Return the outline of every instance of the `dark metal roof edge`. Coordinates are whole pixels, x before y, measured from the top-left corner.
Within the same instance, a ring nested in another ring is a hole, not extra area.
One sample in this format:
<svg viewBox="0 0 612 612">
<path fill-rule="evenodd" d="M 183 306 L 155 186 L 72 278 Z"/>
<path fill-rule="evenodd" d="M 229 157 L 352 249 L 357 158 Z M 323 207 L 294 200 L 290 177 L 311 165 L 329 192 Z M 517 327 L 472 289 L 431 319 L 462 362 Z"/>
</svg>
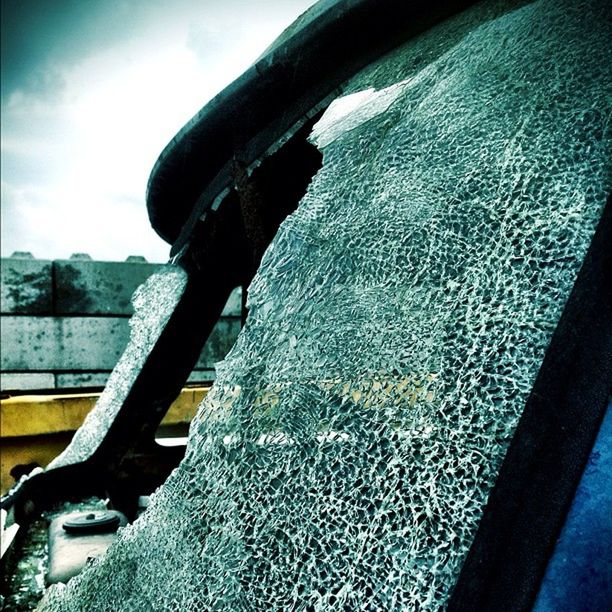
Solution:
<svg viewBox="0 0 612 612">
<path fill-rule="evenodd" d="M 244 73 L 209 102 L 186 124 L 165 148 L 153 168 L 147 187 L 147 205 L 152 226 L 168 242 L 175 243 L 180 233 L 183 244 L 192 227 L 184 227 L 187 222 L 192 226 L 230 180 L 228 164 L 236 155 L 248 166 L 265 153 L 277 139 L 306 117 L 313 108 L 359 70 L 376 58 L 399 44 L 473 4 L 475 0 L 339 0 L 310 21 L 306 20 L 286 41 L 276 45 Z M 208 187 L 213 181 L 223 183 L 214 195 Z M 182 245 L 175 244 L 175 251 Z"/>
<path fill-rule="evenodd" d="M 249 68 L 217 94 L 200 109 L 179 131 L 164 148 L 153 166 L 149 179 L 148 186 L 160 166 L 164 163 L 165 159 L 173 154 L 175 148 L 179 146 L 188 138 L 192 130 L 197 130 L 201 123 L 207 120 L 212 113 L 222 111 L 228 103 L 234 101 L 244 90 L 252 87 L 261 74 L 265 73 L 276 61 L 278 57 L 290 57 L 300 45 L 302 33 L 304 28 L 300 28 L 281 45 L 277 46 L 275 40 L 268 48 Z M 335 20 L 338 16 L 330 9 L 308 23 L 311 36 L 321 28 L 325 28 L 328 21 Z M 347 5 L 358 4 L 361 0 L 340 0 L 337 4 Z M 289 26 L 279 37 L 283 37 Z"/>
</svg>

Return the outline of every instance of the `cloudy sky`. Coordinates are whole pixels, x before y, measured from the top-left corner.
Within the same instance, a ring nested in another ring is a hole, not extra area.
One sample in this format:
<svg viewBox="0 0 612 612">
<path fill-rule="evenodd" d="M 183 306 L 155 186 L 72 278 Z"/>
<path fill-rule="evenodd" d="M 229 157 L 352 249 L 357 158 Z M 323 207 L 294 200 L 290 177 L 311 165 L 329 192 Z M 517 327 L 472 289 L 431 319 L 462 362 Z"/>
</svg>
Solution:
<svg viewBox="0 0 612 612">
<path fill-rule="evenodd" d="M 1 248 L 3 257 L 15 251 L 29 251 L 39 258 L 66 258 L 77 252 L 89 253 L 94 259 L 123 260 L 129 255 L 144 255 L 150 261 L 166 261 L 170 248 L 150 229 L 145 208 L 145 189 L 150 170 L 165 144 L 202 105 L 246 69 L 277 35 L 314 1 L 308 0 L 2 0 L 1 158 L 2 203 Z"/>
</svg>

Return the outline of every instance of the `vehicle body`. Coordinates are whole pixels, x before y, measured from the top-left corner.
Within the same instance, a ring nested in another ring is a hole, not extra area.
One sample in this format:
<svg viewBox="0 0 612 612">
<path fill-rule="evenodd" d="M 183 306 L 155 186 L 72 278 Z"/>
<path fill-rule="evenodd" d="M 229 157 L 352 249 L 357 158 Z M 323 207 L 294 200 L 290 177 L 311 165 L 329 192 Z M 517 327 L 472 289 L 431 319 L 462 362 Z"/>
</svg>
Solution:
<svg viewBox="0 0 612 612">
<path fill-rule="evenodd" d="M 160 156 L 149 182 L 148 205 L 152 226 L 172 244 L 173 264 L 181 269 L 156 340 L 102 436 L 78 461 L 64 461 L 25 482 L 12 495 L 18 523 L 70 495 L 107 494 L 132 519 L 137 495 L 147 494 L 168 478 L 151 507 L 101 563 L 44 600 L 51 611 L 118 600 L 125 610 L 154 600 L 159 609 L 261 609 L 400 609 L 408 605 L 462 610 L 547 610 L 561 596 L 571 610 L 607 601 L 606 557 L 595 555 L 570 574 L 555 559 L 558 535 L 588 539 L 589 512 L 580 516 L 580 496 L 596 495 L 610 505 L 601 458 L 609 457 L 609 427 L 600 428 L 610 404 L 612 353 L 610 156 L 605 129 L 599 132 L 610 82 L 594 65 L 610 27 L 605 2 L 556 8 L 550 3 L 487 3 L 450 18 L 469 3 L 366 1 L 322 2 L 290 29 L 252 68 L 195 116 Z M 156 448 L 153 432 L 182 385 L 233 287 L 250 283 L 246 326 L 193 424 L 186 458 L 173 473 L 183 451 Z M 556 148 L 561 170 L 548 160 L 545 142 L 559 146 L 557 132 L 572 136 L 577 158 L 598 162 L 592 188 L 583 186 L 584 167 Z M 559 186 L 571 172 L 580 207 Z M 91 591 L 98 575 L 110 582 L 98 600 Z M 483 77 L 478 52 L 497 65 Z M 585 592 L 565 586 L 591 578 Z M 542 68 L 549 47 L 561 55 Z M 604 517 L 597 523 L 607 538 L 611 529 Z M 509 102 L 531 100 L 520 113 Z M 587 29 L 579 14 L 583 9 L 592 21 Z M 585 99 L 601 104 L 589 114 Z M 576 103 L 585 130 L 572 115 Z M 589 458 L 597 473 L 583 472 Z M 126 589 L 136 579 L 141 590 Z"/>
</svg>

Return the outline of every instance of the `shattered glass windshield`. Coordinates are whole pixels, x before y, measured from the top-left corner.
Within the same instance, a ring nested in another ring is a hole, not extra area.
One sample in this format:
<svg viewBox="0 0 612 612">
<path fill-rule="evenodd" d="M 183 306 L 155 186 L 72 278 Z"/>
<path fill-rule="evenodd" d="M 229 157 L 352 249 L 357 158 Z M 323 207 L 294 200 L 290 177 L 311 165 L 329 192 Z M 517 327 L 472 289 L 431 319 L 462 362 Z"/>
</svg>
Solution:
<svg viewBox="0 0 612 612">
<path fill-rule="evenodd" d="M 127 347 L 111 375 L 102 394 L 67 448 L 48 465 L 47 470 L 87 460 L 103 440 L 158 339 L 182 295 L 187 281 L 187 273 L 178 266 L 167 265 L 162 267 L 137 289 L 132 298 L 135 313 L 130 319 L 130 338 Z"/>
<path fill-rule="evenodd" d="M 217 368 L 217 380 L 192 423 L 186 457 L 154 497 L 147 513 L 122 532 L 108 554 L 64 587 L 53 587 L 44 601 L 44 610 L 437 610 L 445 606 L 473 537 L 489 492 L 611 188 L 609 120 L 612 89 L 609 70 L 610 9 L 604 1 L 568 2 L 538 1 L 471 28 L 443 53 L 423 64 L 423 54 L 444 44 L 444 27 L 438 27 L 377 61 L 346 84 L 347 95 L 330 107 L 310 136 L 325 157 L 297 211 L 286 219 L 266 253 L 249 290 L 249 317 L 233 350 Z"/>
</svg>

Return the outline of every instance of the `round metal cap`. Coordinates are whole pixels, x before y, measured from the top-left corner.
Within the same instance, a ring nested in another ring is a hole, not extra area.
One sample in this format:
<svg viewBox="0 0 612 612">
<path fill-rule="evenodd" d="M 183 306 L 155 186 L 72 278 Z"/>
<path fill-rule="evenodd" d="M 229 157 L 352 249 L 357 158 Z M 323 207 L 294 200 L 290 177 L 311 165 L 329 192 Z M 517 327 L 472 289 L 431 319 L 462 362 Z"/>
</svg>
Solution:
<svg viewBox="0 0 612 612">
<path fill-rule="evenodd" d="M 64 522 L 62 526 L 65 531 L 70 534 L 81 535 L 85 535 L 97 533 L 104 533 L 115 532 L 120 524 L 120 518 L 116 513 L 103 511 L 101 512 L 91 512 L 71 519 Z"/>
</svg>

